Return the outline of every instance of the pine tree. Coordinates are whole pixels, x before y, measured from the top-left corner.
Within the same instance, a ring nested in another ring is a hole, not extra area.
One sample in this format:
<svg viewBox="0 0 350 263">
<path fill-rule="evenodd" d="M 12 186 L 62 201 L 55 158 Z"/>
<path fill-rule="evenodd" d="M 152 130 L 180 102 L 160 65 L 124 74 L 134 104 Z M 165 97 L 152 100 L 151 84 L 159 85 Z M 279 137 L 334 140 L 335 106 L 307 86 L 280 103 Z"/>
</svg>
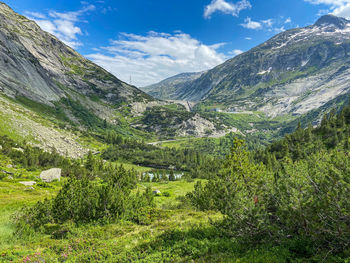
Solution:
<svg viewBox="0 0 350 263">
<path fill-rule="evenodd" d="M 95 160 L 93 155 L 91 151 L 89 151 L 85 165 L 86 169 L 90 171 L 93 171 L 95 167 Z"/>
<path fill-rule="evenodd" d="M 175 181 L 176 179 L 176 178 L 173 171 L 170 171 L 169 177 L 169 181 Z"/>
</svg>

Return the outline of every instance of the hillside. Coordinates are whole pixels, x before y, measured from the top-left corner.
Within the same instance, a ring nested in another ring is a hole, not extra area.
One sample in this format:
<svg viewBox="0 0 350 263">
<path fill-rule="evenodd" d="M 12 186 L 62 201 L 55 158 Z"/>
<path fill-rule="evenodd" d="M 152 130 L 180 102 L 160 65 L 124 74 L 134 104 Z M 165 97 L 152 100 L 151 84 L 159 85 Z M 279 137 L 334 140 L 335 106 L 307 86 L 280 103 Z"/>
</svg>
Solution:
<svg viewBox="0 0 350 263">
<path fill-rule="evenodd" d="M 232 262 L 345 262 L 349 260 L 348 245 L 350 241 L 349 221 L 350 194 L 349 173 L 350 106 L 347 106 L 337 116 L 334 112 L 324 117 L 321 126 L 304 130 L 299 127 L 293 134 L 259 152 L 247 152 L 241 140 L 234 140 L 231 152 L 225 159 L 202 160 L 198 154 L 185 155 L 186 151 L 168 160 L 186 164 L 202 164 L 208 171 L 207 175 L 196 166 L 182 180 L 166 178 L 161 170 L 154 172 L 152 181 L 142 166 L 137 171 L 125 169 L 91 154 L 86 159 L 74 160 L 65 158 L 55 153 L 50 154 L 24 144 L 20 144 L 0 136 L 0 261 L 27 262 L 75 261 L 82 262 Z M 61 180 L 47 183 L 41 181 L 39 176 L 42 170 L 58 165 L 63 171 Z M 117 157 L 125 148 L 125 142 L 118 140 L 112 142 L 117 152 L 111 154 Z M 169 150 L 157 149 L 156 156 L 164 156 Z M 130 144 L 130 151 L 137 145 Z M 23 185 L 29 182 L 32 186 Z"/>
<path fill-rule="evenodd" d="M 322 16 L 314 25 L 282 32 L 264 43 L 244 53 L 233 58 L 205 73 L 198 78 L 182 84 L 178 90 L 171 92 L 178 94 L 177 99 L 199 102 L 198 108 L 208 108 L 219 107 L 227 111 L 262 111 L 270 117 L 288 114 L 300 116 L 314 110 L 318 111 L 321 107 L 332 101 L 339 105 L 348 95 L 349 87 L 349 75 L 350 21 L 330 15 Z M 166 88 L 164 94 L 168 93 Z"/>
<path fill-rule="evenodd" d="M 42 31 L 36 23 L 16 13 L 5 4 L 0 2 L 0 39 L 1 43 L 0 56 L 2 59 L 0 61 L 1 74 L 0 79 L 2 90 L 5 94 L 13 97 L 21 95 L 36 101 L 48 104 L 70 95 L 73 97 L 75 92 L 94 98 L 95 96 L 102 100 L 111 104 L 115 104 L 123 102 L 138 101 L 151 98 L 138 89 L 121 81 L 111 74 L 83 57 L 72 49 L 47 32 Z"/>
<path fill-rule="evenodd" d="M 166 79 L 158 83 L 148 86 L 141 88 L 143 91 L 156 98 L 166 100 L 176 100 L 182 97 L 182 94 L 178 93 L 187 89 L 187 86 L 193 81 L 197 79 L 202 76 L 206 72 L 199 72 L 197 73 L 183 73 Z"/>
</svg>

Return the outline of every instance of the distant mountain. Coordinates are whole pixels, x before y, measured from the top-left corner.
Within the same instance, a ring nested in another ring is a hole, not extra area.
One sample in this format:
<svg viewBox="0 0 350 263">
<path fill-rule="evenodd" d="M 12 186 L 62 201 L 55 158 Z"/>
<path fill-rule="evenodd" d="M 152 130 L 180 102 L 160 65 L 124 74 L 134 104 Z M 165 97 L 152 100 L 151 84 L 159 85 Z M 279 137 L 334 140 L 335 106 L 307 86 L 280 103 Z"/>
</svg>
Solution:
<svg viewBox="0 0 350 263">
<path fill-rule="evenodd" d="M 181 84 L 178 90 L 173 90 L 172 94 L 178 94 L 177 99 L 199 101 L 199 105 L 206 107 L 217 107 L 217 105 L 226 110 L 233 111 L 241 111 L 248 110 L 261 111 L 271 116 L 286 114 L 300 115 L 330 104 L 335 101 L 339 103 L 345 100 L 350 90 L 350 21 L 330 14 L 322 17 L 313 25 L 307 27 L 288 30 L 277 35 L 266 42 L 226 62 L 203 74 L 198 78 Z"/>
<path fill-rule="evenodd" d="M 76 93 L 93 98 L 97 98 L 108 104 L 117 104 L 123 102 L 141 101 L 145 99 L 150 99 L 152 98 L 136 88 L 121 81 L 105 70 L 86 59 L 52 35 L 44 31 L 34 22 L 16 13 L 4 3 L 0 3 L 0 90 L 10 97 L 24 96 L 32 100 L 43 103 L 48 104 L 68 96 L 77 97 Z"/>
<path fill-rule="evenodd" d="M 144 91 L 155 98 L 169 100 L 175 100 L 182 97 L 184 94 L 180 93 L 184 90 L 187 90 L 187 86 L 193 81 L 197 79 L 205 73 L 203 72 L 199 72 L 195 73 L 183 73 L 166 79 L 158 83 L 148 86 L 141 88 Z"/>
</svg>

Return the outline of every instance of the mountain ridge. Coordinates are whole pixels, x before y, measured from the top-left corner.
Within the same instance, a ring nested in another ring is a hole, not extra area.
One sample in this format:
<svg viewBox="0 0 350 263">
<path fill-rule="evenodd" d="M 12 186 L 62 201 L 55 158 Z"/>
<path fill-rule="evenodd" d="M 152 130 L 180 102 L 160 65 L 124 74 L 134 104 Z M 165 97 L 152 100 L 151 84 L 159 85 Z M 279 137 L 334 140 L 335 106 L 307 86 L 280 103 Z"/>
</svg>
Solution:
<svg viewBox="0 0 350 263">
<path fill-rule="evenodd" d="M 325 15 L 320 18 L 312 25 L 306 27 L 291 29 L 276 35 L 265 42 L 244 53 L 239 55 L 208 71 L 196 79 L 183 84 L 180 90 L 176 91 L 177 97 L 172 98 L 198 102 L 198 108 L 215 108 L 219 106 L 226 111 L 260 111 L 270 116 L 276 116 L 285 114 L 302 115 L 312 110 L 318 109 L 329 101 L 349 92 L 350 87 L 347 83 L 350 72 L 350 61 L 349 57 L 350 41 L 350 22 L 344 18 L 340 18 L 332 15 Z"/>
<path fill-rule="evenodd" d="M 160 99 L 164 99 L 171 100 L 175 98 L 177 98 L 176 91 L 179 89 L 184 89 L 188 82 L 189 82 L 197 79 L 207 71 L 202 71 L 204 72 L 194 72 L 182 73 L 175 75 L 155 84 L 140 88 L 143 90 L 143 91 L 156 98 Z M 166 90 L 163 88 L 167 88 Z M 163 92 L 166 91 L 166 93 Z"/>
<path fill-rule="evenodd" d="M 113 75 L 85 58 L 68 46 L 63 43 L 54 36 L 44 31 L 33 21 L 14 12 L 9 6 L 4 3 L 0 3 L 0 40 L 2 45 L 0 52 L 2 59 L 0 62 L 0 68 L 4 71 L 8 73 L 7 76 L 0 76 L 0 80 L 5 94 L 13 97 L 19 94 L 23 95 L 39 102 L 47 104 L 51 101 L 57 101 L 64 96 L 71 89 L 76 92 L 86 95 L 96 96 L 108 103 L 118 103 L 122 101 L 129 101 L 144 99 L 152 100 L 151 97 L 145 94 L 137 88 L 119 80 Z M 67 88 L 63 90 L 62 85 Z"/>
</svg>

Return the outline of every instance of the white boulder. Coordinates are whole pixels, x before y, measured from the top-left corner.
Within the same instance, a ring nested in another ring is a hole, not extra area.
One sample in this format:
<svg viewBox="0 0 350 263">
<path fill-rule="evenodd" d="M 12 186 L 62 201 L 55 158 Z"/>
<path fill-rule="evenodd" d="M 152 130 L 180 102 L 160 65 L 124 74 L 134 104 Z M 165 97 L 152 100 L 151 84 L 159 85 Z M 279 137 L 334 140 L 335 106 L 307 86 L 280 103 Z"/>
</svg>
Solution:
<svg viewBox="0 0 350 263">
<path fill-rule="evenodd" d="M 36 184 L 36 182 L 34 181 L 21 181 L 23 182 L 19 182 L 19 183 L 24 185 L 27 186 L 32 186 Z"/>
<path fill-rule="evenodd" d="M 59 168 L 54 168 L 44 171 L 41 172 L 40 177 L 41 180 L 48 183 L 53 181 L 55 180 L 60 181 L 61 175 L 61 169 Z"/>
</svg>

